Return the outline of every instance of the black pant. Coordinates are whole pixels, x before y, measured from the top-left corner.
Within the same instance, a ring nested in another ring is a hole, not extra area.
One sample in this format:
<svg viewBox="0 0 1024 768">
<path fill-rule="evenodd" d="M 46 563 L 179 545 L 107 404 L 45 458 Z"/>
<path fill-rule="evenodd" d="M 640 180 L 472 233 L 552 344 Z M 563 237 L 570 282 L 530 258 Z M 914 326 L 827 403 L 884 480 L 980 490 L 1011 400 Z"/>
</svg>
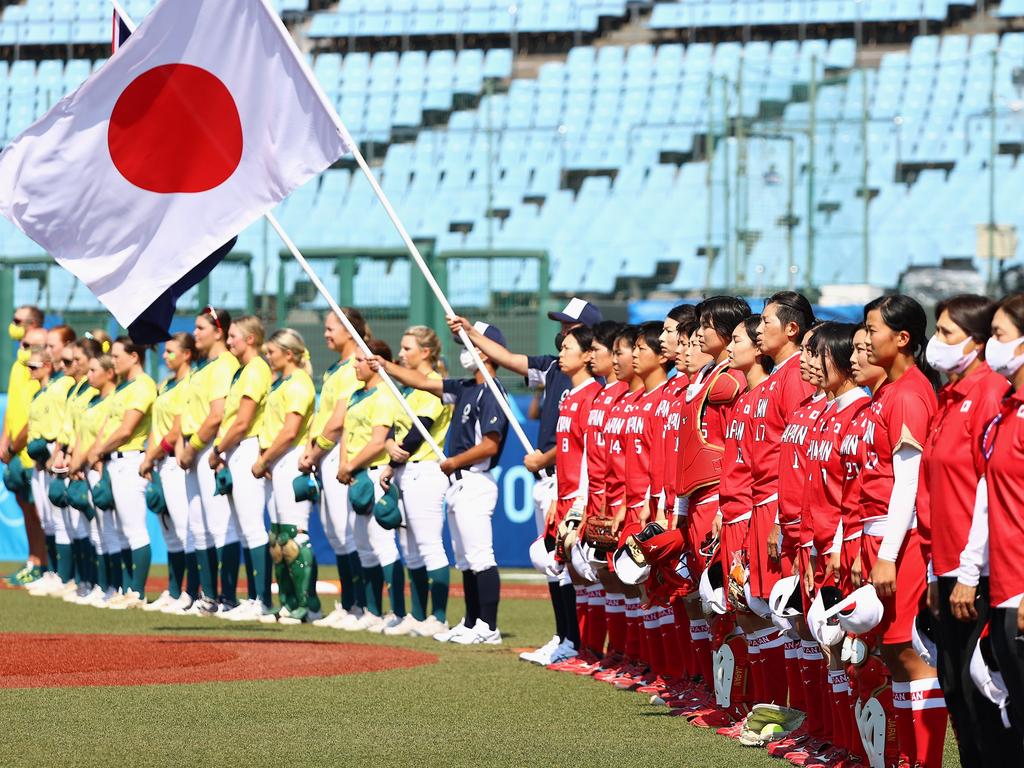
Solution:
<svg viewBox="0 0 1024 768">
<path fill-rule="evenodd" d="M 1020 740 L 1013 731 L 1004 728 L 999 709 L 980 692 L 974 684 L 969 671 L 970 661 L 981 632 L 989 619 L 988 578 L 982 578 L 977 588 L 975 606 L 979 618 L 972 622 L 959 622 L 951 613 L 949 598 L 956 584 L 956 578 L 939 577 L 939 620 L 933 623 L 938 653 L 937 669 L 952 724 L 957 737 L 961 765 L 965 768 L 986 768 L 999 765 L 1011 765 L 1020 758 Z"/>
<path fill-rule="evenodd" d="M 993 608 L 992 613 L 990 634 L 992 648 L 1009 694 L 1009 711 L 1011 721 L 1017 733 L 1018 750 L 1017 755 L 1018 765 L 1021 760 L 1021 740 L 1024 736 L 1024 641 L 1018 641 L 1017 608 Z"/>
</svg>

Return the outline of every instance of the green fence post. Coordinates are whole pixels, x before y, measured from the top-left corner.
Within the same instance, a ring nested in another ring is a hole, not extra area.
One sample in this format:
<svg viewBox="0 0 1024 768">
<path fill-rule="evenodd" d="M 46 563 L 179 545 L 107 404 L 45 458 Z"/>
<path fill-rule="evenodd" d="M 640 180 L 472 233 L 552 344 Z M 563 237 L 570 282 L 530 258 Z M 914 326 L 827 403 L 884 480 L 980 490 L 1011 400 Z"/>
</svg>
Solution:
<svg viewBox="0 0 1024 768">
<path fill-rule="evenodd" d="M 198 304 L 198 309 L 202 309 L 210 305 L 210 286 L 209 277 L 206 277 L 199 283 L 197 292 Z"/>
<path fill-rule="evenodd" d="M 356 256 L 352 254 L 339 254 L 336 258 L 336 272 L 338 280 L 338 287 L 337 300 L 340 307 L 351 307 L 354 303 L 354 283 L 356 268 Z"/>
<path fill-rule="evenodd" d="M 14 276 L 15 266 L 5 261 L 0 261 L 0 317 L 9 319 L 13 316 L 14 306 Z M 8 385 L 7 374 L 13 361 L 13 349 L 11 343 L 7 340 L 2 340 L 0 344 L 0 386 L 5 393 Z"/>
</svg>

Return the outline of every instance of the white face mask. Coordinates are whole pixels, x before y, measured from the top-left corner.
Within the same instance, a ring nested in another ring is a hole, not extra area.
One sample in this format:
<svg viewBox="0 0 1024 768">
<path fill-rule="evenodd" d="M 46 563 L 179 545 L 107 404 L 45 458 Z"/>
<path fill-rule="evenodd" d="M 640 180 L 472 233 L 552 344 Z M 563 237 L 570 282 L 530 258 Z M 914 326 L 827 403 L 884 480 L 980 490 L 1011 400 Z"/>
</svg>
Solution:
<svg viewBox="0 0 1024 768">
<path fill-rule="evenodd" d="M 1020 337 L 1009 341 L 1001 342 L 991 337 L 986 344 L 986 361 L 994 371 L 1008 378 L 1012 378 L 1024 363 L 1024 355 L 1014 355 L 1016 348 L 1024 343 L 1024 339 Z"/>
<path fill-rule="evenodd" d="M 477 369 L 477 365 L 471 350 L 463 349 L 460 353 L 459 359 L 462 366 L 469 372 L 475 372 Z"/>
<path fill-rule="evenodd" d="M 936 335 L 929 340 L 926 350 L 926 360 L 933 367 L 943 372 L 961 374 L 975 361 L 978 355 L 978 348 L 969 353 L 965 353 L 965 347 L 971 341 L 969 337 L 959 344 L 952 345 L 941 342 Z"/>
</svg>

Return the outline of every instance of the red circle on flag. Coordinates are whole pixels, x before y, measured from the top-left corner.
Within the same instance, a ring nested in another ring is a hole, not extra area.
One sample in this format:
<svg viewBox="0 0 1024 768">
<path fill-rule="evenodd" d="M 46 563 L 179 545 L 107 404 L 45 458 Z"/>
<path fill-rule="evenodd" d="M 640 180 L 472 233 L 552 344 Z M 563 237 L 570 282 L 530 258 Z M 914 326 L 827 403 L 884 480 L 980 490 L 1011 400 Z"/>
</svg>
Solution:
<svg viewBox="0 0 1024 768">
<path fill-rule="evenodd" d="M 135 78 L 120 95 L 111 114 L 108 129 L 108 146 L 113 163 L 124 178 L 135 186 L 157 193 L 202 192 L 215 188 L 231 177 L 240 162 L 243 145 L 241 122 L 233 97 L 223 82 L 207 70 L 189 64 L 169 64 L 153 68 Z"/>
</svg>

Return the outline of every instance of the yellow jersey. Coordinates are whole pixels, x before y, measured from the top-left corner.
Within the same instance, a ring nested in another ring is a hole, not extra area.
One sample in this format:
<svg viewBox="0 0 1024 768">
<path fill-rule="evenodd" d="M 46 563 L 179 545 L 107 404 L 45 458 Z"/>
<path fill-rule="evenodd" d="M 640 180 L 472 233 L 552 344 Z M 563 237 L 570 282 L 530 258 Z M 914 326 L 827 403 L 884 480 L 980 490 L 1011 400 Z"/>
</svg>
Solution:
<svg viewBox="0 0 1024 768">
<path fill-rule="evenodd" d="M 271 387 L 266 399 L 259 439 L 260 448 L 264 450 L 272 444 L 284 425 L 286 416 L 291 413 L 301 414 L 303 420 L 299 431 L 291 447 L 301 446 L 308 438 L 309 426 L 311 421 L 316 393 L 312 378 L 303 370 L 297 369 L 290 376 L 277 380 Z"/>
<path fill-rule="evenodd" d="M 419 417 L 433 420 L 428 430 L 437 445 L 443 448 L 451 420 L 452 406 L 446 405 L 435 395 L 424 390 L 412 389 L 411 392 L 405 393 L 405 397 L 413 412 Z M 412 423 L 405 411 L 400 406 L 396 408 L 395 423 L 395 438 L 400 444 L 412 428 Z M 408 461 L 415 462 L 426 460 L 439 461 L 440 459 L 424 440 Z M 438 372 L 432 371 L 426 378 L 439 381 L 443 378 Z"/>
<path fill-rule="evenodd" d="M 99 394 L 98 390 L 90 386 L 87 379 L 83 378 L 80 382 L 76 383 L 69 394 L 65 409 L 61 433 L 58 439 L 61 444 L 73 448 L 76 441 L 78 425 L 82 414 L 94 397 Z"/>
<path fill-rule="evenodd" d="M 62 373 L 58 373 L 51 378 L 45 387 L 37 391 L 30 402 L 28 422 L 28 441 L 41 438 L 51 442 L 56 441 L 59 437 L 62 429 L 69 391 L 75 384 L 74 380 Z"/>
<path fill-rule="evenodd" d="M 79 419 L 77 439 L 82 450 L 89 450 L 97 439 L 100 431 L 104 426 L 107 416 L 109 403 L 111 396 L 104 397 L 98 393 L 88 402 Z"/>
<path fill-rule="evenodd" d="M 122 381 L 108 398 L 107 412 L 108 418 L 102 433 L 104 441 L 120 426 L 128 412 L 133 410 L 141 413 L 142 417 L 129 436 L 116 448 L 120 451 L 142 451 L 151 429 L 151 410 L 157 395 L 157 387 L 152 378 L 144 373 L 140 373 L 135 379 Z"/>
<path fill-rule="evenodd" d="M 355 367 L 351 358 L 334 364 L 323 374 L 322 385 L 317 409 L 310 427 L 310 438 L 314 439 L 321 436 L 336 407 L 338 402 L 347 402 L 354 393 L 363 387 L 363 383 L 355 376 Z"/>
<path fill-rule="evenodd" d="M 261 356 L 257 355 L 234 373 L 232 383 L 225 401 L 224 415 L 218 431 L 217 440 L 222 439 L 236 418 L 242 398 L 247 397 L 257 403 L 254 418 L 243 439 L 258 436 L 261 428 L 266 400 L 272 381 L 272 373 L 268 364 Z"/>
<path fill-rule="evenodd" d="M 375 427 L 385 426 L 389 427 L 397 422 L 396 411 L 400 411 L 401 407 L 387 388 L 381 384 L 371 389 L 361 389 L 350 398 L 344 422 L 344 441 L 347 459 L 351 460 L 369 444 Z M 366 466 L 373 468 L 386 464 L 390 458 L 384 449 Z"/>
<path fill-rule="evenodd" d="M 186 405 L 181 415 L 181 427 L 183 435 L 190 436 L 195 434 L 210 413 L 211 405 L 214 401 L 227 398 L 235 371 L 239 368 L 238 360 L 229 352 L 225 351 L 215 358 L 203 360 L 195 366 L 191 374 Z"/>
<path fill-rule="evenodd" d="M 180 380 L 170 378 L 164 381 L 160 387 L 152 409 L 152 431 L 159 439 L 163 439 L 171 432 L 175 420 L 182 412 L 188 397 L 190 374 L 186 374 L 184 378 Z"/>
<path fill-rule="evenodd" d="M 7 397 L 4 420 L 4 427 L 7 435 L 12 439 L 17 437 L 28 421 L 29 407 L 34 396 L 40 389 L 38 382 L 32 379 L 27 365 L 19 360 L 15 360 L 11 367 L 8 382 Z M 19 455 L 24 466 L 30 467 L 33 463 L 25 448 Z"/>
</svg>

